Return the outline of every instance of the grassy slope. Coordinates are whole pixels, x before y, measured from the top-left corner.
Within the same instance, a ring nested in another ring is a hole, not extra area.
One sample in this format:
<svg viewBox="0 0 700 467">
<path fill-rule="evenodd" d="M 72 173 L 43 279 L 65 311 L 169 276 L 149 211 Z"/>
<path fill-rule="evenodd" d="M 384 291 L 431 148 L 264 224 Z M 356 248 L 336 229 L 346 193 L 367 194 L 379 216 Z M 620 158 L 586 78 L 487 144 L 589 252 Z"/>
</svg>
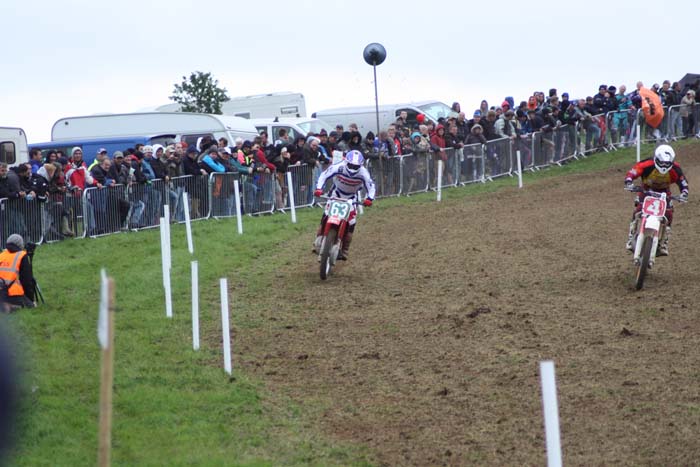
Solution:
<svg viewBox="0 0 700 467">
<path fill-rule="evenodd" d="M 236 333 L 256 325 L 254 296 L 274 284 L 276 265 L 299 258 L 296 252 L 283 249 L 286 242 L 301 235 L 310 237 L 321 211 L 305 209 L 298 212 L 299 222 L 291 225 L 288 214 L 244 219 L 245 236 L 238 237 L 233 220 L 195 222 L 195 259 L 199 259 L 203 345 L 199 353 L 191 349 L 189 262 L 183 226 L 173 226 L 173 261 L 174 319 L 165 318 L 160 270 L 159 233 L 155 230 L 96 239 L 70 241 L 38 248 L 35 270 L 49 304 L 5 318 L 21 334 L 27 349 L 27 391 L 21 423 L 22 441 L 15 461 L 16 465 L 83 465 L 96 460 L 99 380 L 99 353 L 96 338 L 96 309 L 99 267 L 107 266 L 117 285 L 116 345 L 113 444 L 114 465 L 247 465 L 368 464 L 373 458 L 361 447 L 341 445 L 323 438 L 315 429 L 311 407 L 296 407 L 292 403 L 267 398 L 257 381 L 251 381 L 234 369 L 235 379 L 229 380 L 221 369 L 218 277 L 228 276 L 231 293 L 232 319 Z M 546 177 L 629 166 L 634 160 L 633 149 L 598 155 L 561 167 L 525 175 L 525 185 Z M 514 186 L 517 180 L 506 177 L 493 182 L 443 191 L 445 198 L 460 198 Z M 383 199 L 368 214 L 368 220 L 399 204 L 434 201 L 434 192 L 406 198 Z M 643 157 L 651 152 L 651 146 L 643 147 Z"/>
</svg>

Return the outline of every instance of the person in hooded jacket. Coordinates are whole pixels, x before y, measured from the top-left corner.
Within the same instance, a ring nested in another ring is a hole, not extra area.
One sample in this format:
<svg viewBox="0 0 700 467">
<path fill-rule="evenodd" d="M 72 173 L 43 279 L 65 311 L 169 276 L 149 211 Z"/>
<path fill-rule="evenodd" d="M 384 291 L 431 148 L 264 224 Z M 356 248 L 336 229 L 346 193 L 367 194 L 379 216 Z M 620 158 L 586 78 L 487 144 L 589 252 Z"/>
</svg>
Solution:
<svg viewBox="0 0 700 467">
<path fill-rule="evenodd" d="M 476 123 L 471 127 L 470 133 L 465 141 L 464 159 L 462 165 L 462 173 L 466 174 L 468 181 L 475 181 L 481 179 L 483 163 L 483 146 L 488 142 L 483 134 L 483 128 L 480 124 Z"/>
<path fill-rule="evenodd" d="M 446 166 L 448 161 L 447 154 L 445 150 L 446 146 L 445 132 L 445 128 L 442 124 L 438 124 L 434 133 L 430 139 L 431 144 L 434 149 L 432 163 L 433 161 L 434 173 L 436 178 L 435 181 L 435 186 L 437 186 L 438 164 L 438 160 L 441 160 L 444 166 L 443 173 L 447 175 L 448 184 L 452 185 L 453 179 L 450 171 Z"/>
<path fill-rule="evenodd" d="M 348 146 L 348 151 L 356 150 L 362 152 L 363 148 L 362 139 L 361 133 L 352 131 L 350 134 L 350 138 Z"/>
</svg>

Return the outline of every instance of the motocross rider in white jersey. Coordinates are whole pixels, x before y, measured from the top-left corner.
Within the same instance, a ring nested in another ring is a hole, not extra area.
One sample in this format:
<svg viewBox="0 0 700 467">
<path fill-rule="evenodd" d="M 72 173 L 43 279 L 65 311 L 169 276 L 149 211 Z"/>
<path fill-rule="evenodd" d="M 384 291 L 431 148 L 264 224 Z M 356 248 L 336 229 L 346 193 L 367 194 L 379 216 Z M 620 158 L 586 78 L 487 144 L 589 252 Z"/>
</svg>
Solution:
<svg viewBox="0 0 700 467">
<path fill-rule="evenodd" d="M 353 150 L 348 152 L 342 162 L 332 165 L 319 176 L 314 193 L 317 197 L 323 195 L 323 188 L 327 180 L 333 180 L 333 186 L 329 194 L 330 197 L 357 200 L 357 194 L 363 188 L 367 195 L 363 202 L 364 206 L 371 206 L 375 195 L 375 184 L 368 171 L 363 165 L 365 159 L 360 151 Z M 356 223 L 356 210 L 353 206 L 348 223 L 348 228 L 343 239 L 342 249 L 338 256 L 338 260 L 346 260 Z M 314 245 L 314 251 L 318 252 L 321 244 L 323 232 L 327 218 L 324 212 Z"/>
</svg>

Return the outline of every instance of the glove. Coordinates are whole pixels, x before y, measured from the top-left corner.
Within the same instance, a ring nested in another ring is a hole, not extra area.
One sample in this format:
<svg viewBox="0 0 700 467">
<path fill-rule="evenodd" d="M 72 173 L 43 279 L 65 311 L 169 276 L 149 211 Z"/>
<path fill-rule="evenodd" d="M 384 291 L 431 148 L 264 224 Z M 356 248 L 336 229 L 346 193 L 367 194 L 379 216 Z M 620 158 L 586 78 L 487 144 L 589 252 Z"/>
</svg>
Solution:
<svg viewBox="0 0 700 467">
<path fill-rule="evenodd" d="M 364 206 L 368 207 L 372 206 L 373 200 L 369 198 L 368 198 L 364 200 L 363 203 Z"/>
<path fill-rule="evenodd" d="M 632 180 L 625 180 L 625 185 L 624 189 L 628 191 L 632 191 L 634 187 L 634 184 Z"/>
<path fill-rule="evenodd" d="M 323 192 L 321 189 L 316 189 L 314 192 L 314 196 L 317 197 L 318 197 L 322 196 Z"/>
</svg>

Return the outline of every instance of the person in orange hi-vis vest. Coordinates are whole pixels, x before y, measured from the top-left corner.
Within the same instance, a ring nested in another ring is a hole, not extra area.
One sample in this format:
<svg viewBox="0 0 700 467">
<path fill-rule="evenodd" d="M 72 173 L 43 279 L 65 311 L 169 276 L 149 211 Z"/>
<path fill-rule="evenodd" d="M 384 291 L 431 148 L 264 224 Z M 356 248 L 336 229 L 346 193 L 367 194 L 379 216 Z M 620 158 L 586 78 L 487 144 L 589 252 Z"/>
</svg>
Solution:
<svg viewBox="0 0 700 467">
<path fill-rule="evenodd" d="M 11 234 L 6 241 L 6 249 L 0 253 L 0 301 L 3 305 L 4 311 L 9 311 L 18 307 L 35 307 L 35 290 L 31 262 L 26 250 L 24 250 L 24 239 L 18 234 Z"/>
</svg>

